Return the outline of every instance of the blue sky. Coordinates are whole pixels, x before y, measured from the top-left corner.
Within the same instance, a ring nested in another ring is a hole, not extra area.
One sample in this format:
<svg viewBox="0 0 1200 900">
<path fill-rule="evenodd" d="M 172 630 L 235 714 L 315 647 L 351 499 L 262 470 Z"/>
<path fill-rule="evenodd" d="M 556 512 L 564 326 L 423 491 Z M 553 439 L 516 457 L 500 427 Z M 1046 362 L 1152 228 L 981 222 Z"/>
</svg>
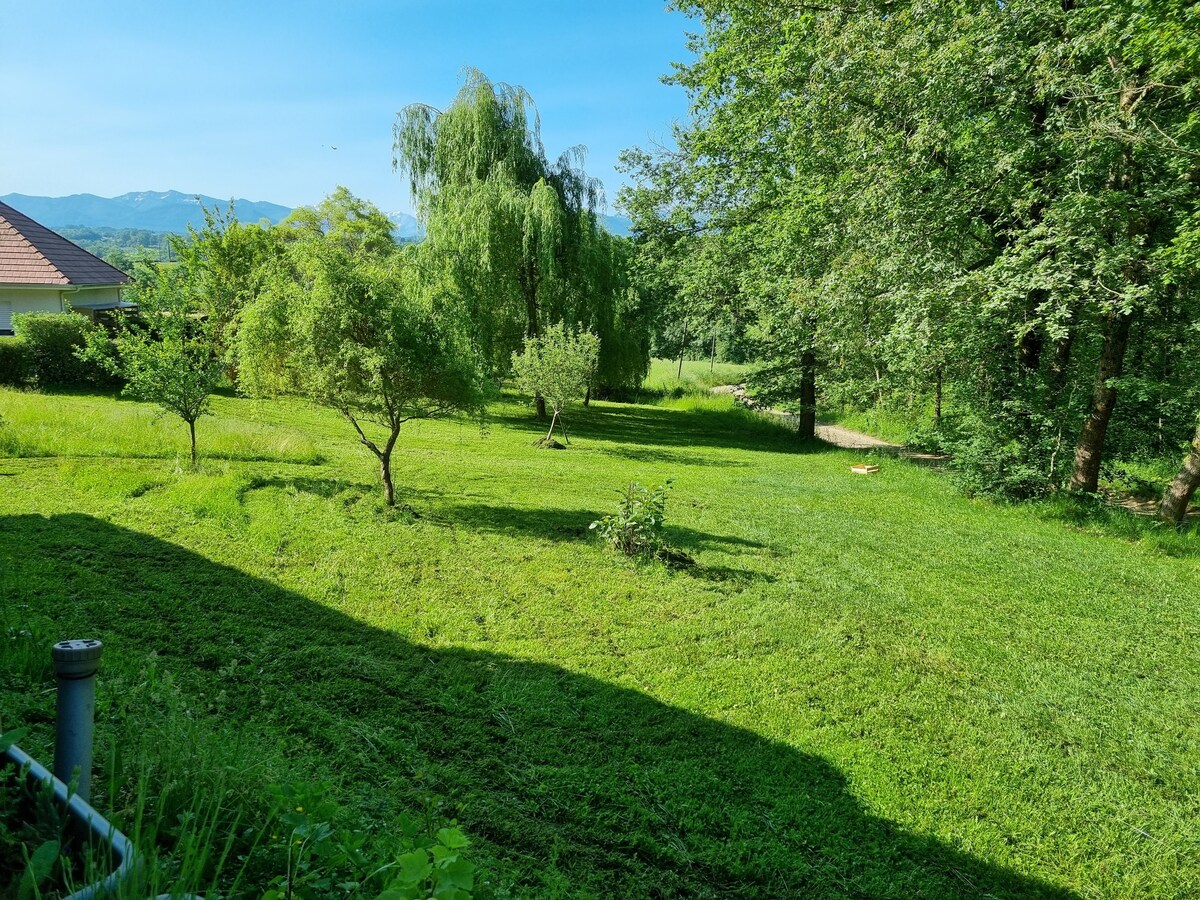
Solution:
<svg viewBox="0 0 1200 900">
<path fill-rule="evenodd" d="M 0 191 L 55 196 L 86 192 L 108 197 L 134 190 L 178 190 L 224 198 L 233 196 L 294 206 L 316 202 L 340 183 L 390 211 L 412 209 L 407 189 L 391 170 L 391 129 L 397 110 L 414 100 L 444 107 L 453 98 L 463 66 L 478 67 L 493 80 L 523 85 L 538 103 L 548 155 L 582 142 L 589 150 L 587 170 L 607 184 L 611 210 L 620 178 L 614 167 L 622 148 L 670 141 L 671 124 L 687 115 L 684 92 L 659 81 L 672 62 L 686 58 L 685 34 L 695 23 L 655 2 L 502 2 L 395 0 L 304 2 L 73 2 L 0 0 L 0 124 Z"/>
</svg>

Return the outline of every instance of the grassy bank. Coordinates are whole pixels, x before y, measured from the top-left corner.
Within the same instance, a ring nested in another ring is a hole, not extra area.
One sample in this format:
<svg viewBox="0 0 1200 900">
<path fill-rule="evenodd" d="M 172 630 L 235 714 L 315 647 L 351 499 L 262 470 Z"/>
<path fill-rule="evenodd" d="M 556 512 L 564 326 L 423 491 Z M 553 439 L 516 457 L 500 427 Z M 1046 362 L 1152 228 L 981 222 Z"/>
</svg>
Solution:
<svg viewBox="0 0 1200 900">
<path fill-rule="evenodd" d="M 58 396 L 0 392 L 8 457 L 0 460 L 0 587 L 8 636 L 0 662 L 0 730 L 27 723 L 31 750 L 49 752 L 51 694 L 32 647 L 57 637 L 97 635 L 107 646 L 100 712 L 99 801 L 129 815 L 139 780 L 176 785 L 166 808 L 178 816 L 198 789 L 255 819 L 265 807 L 268 782 L 321 782 L 366 827 L 385 831 L 404 810 L 457 819 L 473 839 L 482 896 L 1188 896 L 1200 879 L 1197 672 L 1200 643 L 1200 556 L 1166 556 L 1154 544 L 1073 530 L 1032 510 L 968 502 L 934 473 L 888 460 L 877 477 L 850 476 L 846 452 L 796 452 L 793 435 L 778 425 L 697 393 L 658 406 L 597 403 L 569 414 L 570 451 L 533 450 L 541 426 L 515 397 L 498 404 L 486 436 L 473 423 L 429 423 L 405 431 L 395 464 L 398 493 L 412 510 L 384 509 L 371 461 L 336 416 L 295 403 L 260 404 L 223 396 L 200 426 L 201 470 L 180 465 L 187 437 L 178 423 L 112 397 Z M 620 560 L 589 538 L 588 523 L 612 509 L 621 485 L 672 480 L 667 537 L 698 562 L 684 571 Z"/>
</svg>

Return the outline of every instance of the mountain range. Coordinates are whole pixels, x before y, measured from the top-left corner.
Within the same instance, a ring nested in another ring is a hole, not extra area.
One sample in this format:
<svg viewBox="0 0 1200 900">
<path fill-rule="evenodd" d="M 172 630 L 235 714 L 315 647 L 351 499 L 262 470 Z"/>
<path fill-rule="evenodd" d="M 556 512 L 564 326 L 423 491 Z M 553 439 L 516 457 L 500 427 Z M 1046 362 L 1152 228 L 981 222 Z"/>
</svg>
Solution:
<svg viewBox="0 0 1200 900">
<path fill-rule="evenodd" d="M 198 229 L 205 224 L 201 207 L 227 209 L 231 201 L 170 190 L 161 192 L 148 191 L 127 193 L 117 197 L 105 198 L 90 194 L 76 194 L 64 197 L 35 196 L 13 193 L 0 196 L 0 200 L 49 228 L 80 227 L 130 228 L 185 234 L 189 225 Z M 293 208 L 269 202 L 237 199 L 232 201 L 238 221 L 255 223 L 265 220 L 274 224 L 286 217 Z M 416 218 L 405 212 L 388 213 L 395 226 L 396 237 L 401 240 L 420 240 L 424 233 Z M 608 215 L 600 217 L 607 229 L 614 234 L 629 235 L 630 221 L 622 217 Z"/>
</svg>

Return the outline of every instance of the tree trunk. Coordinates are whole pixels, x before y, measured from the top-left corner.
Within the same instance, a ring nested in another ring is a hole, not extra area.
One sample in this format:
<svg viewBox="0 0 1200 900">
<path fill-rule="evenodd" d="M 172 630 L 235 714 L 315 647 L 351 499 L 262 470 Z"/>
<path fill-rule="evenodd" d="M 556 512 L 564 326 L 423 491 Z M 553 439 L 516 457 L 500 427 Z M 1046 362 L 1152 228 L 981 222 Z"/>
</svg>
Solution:
<svg viewBox="0 0 1200 900">
<path fill-rule="evenodd" d="M 940 366 L 936 369 L 935 394 L 935 426 L 940 427 L 942 418 L 943 406 L 943 372 Z"/>
<path fill-rule="evenodd" d="M 1094 493 L 1097 489 L 1105 436 L 1117 399 L 1117 388 L 1109 384 L 1110 380 L 1121 377 L 1132 316 L 1113 311 L 1108 318 L 1092 401 L 1091 409 L 1084 423 L 1076 449 L 1074 467 L 1069 487 L 1074 492 Z"/>
<path fill-rule="evenodd" d="M 590 384 L 586 390 L 584 399 L 582 404 L 586 407 L 590 407 L 590 402 L 592 390 Z"/>
<path fill-rule="evenodd" d="M 539 420 L 545 420 L 547 416 L 547 411 L 545 398 L 541 394 L 537 394 L 535 398 L 536 411 L 536 415 Z"/>
<path fill-rule="evenodd" d="M 197 452 L 195 426 L 195 420 L 188 421 L 191 444 L 191 465 L 193 469 L 197 467 Z"/>
<path fill-rule="evenodd" d="M 1165 491 L 1158 510 L 1158 517 L 1162 520 L 1177 525 L 1183 522 L 1187 512 L 1189 502 L 1200 485 L 1200 425 L 1198 425 L 1189 454 L 1178 473 Z"/>
<path fill-rule="evenodd" d="M 1047 381 L 1049 403 L 1052 409 L 1056 409 L 1060 402 L 1067 383 L 1067 379 L 1073 346 L 1075 332 L 1073 327 L 1069 332 L 1056 342 L 1054 354 L 1050 366 Z"/>
<path fill-rule="evenodd" d="M 816 360 L 814 350 L 808 349 L 801 354 L 801 387 L 800 394 L 801 408 L 797 418 L 798 426 L 798 436 L 801 441 L 811 440 L 815 438 L 816 416 L 816 401 L 815 380 Z"/>
<path fill-rule="evenodd" d="M 710 356 L 710 374 L 715 370 L 715 354 L 717 342 L 717 336 L 714 334 L 711 345 Z"/>
<path fill-rule="evenodd" d="M 683 331 L 677 376 L 677 380 L 681 380 L 682 376 L 682 370 L 687 343 L 688 333 L 687 319 L 684 319 L 683 327 Z"/>
<path fill-rule="evenodd" d="M 391 460 L 391 452 L 379 454 L 380 463 L 381 477 L 384 487 L 386 504 L 390 507 L 395 506 L 395 492 L 392 477 L 390 464 Z"/>
</svg>

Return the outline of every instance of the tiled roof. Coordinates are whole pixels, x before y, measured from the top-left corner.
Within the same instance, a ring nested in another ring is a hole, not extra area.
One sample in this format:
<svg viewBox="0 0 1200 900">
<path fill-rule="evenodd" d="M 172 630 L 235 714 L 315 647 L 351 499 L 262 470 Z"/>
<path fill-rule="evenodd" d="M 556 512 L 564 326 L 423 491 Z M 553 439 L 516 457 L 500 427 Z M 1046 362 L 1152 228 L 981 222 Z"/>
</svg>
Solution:
<svg viewBox="0 0 1200 900">
<path fill-rule="evenodd" d="M 129 276 L 58 234 L 39 224 L 5 203 L 0 202 L 0 284 L 15 285 L 113 285 L 129 282 Z"/>
</svg>

